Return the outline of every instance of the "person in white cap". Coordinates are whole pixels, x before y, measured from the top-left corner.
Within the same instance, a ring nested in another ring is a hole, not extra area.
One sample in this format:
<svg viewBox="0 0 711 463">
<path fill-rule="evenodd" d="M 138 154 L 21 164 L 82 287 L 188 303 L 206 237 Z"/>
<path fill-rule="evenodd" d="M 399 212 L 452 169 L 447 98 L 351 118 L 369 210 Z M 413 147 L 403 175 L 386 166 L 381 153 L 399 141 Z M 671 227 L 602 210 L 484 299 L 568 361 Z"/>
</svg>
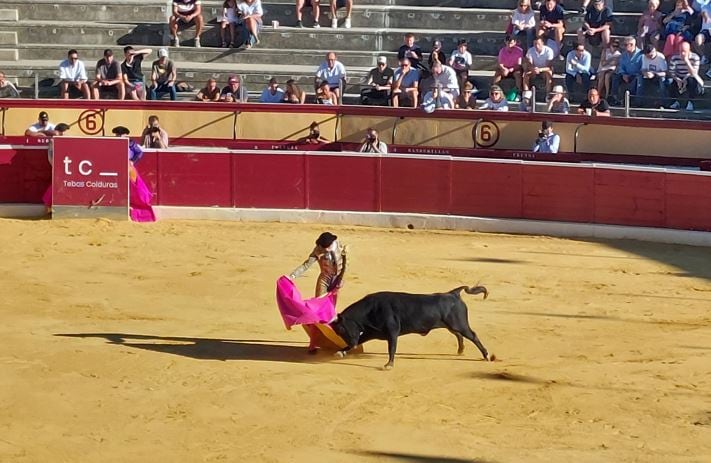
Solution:
<svg viewBox="0 0 711 463">
<path fill-rule="evenodd" d="M 550 95 L 550 99 L 548 105 L 547 111 L 551 113 L 568 114 L 570 110 L 570 105 L 569 101 L 565 96 L 565 91 L 563 85 L 555 85 Z"/>
<path fill-rule="evenodd" d="M 151 80 L 151 86 L 149 90 L 149 99 L 154 100 L 159 99 L 159 96 L 164 93 L 169 93 L 171 101 L 177 98 L 175 84 L 177 76 L 177 72 L 174 63 L 168 57 L 168 51 L 164 48 L 160 48 L 158 54 L 159 58 L 152 63 Z"/>
<path fill-rule="evenodd" d="M 393 81 L 394 70 L 387 65 L 387 60 L 385 56 L 379 56 L 377 59 L 377 66 L 370 70 L 366 83 L 368 87 L 361 90 L 361 103 L 367 105 L 378 105 L 387 106 Z"/>
</svg>

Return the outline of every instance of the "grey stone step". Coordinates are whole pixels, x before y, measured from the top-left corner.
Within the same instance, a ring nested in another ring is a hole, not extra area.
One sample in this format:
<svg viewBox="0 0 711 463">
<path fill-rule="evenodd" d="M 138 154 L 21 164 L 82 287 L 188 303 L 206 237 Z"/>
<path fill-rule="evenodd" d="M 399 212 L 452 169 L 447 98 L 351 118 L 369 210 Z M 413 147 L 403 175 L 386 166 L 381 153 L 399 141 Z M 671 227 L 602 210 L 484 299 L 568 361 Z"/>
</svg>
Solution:
<svg viewBox="0 0 711 463">
<path fill-rule="evenodd" d="M 14 48 L 0 48 L 0 61 L 16 61 L 20 58 L 19 57 L 18 49 Z"/>
<path fill-rule="evenodd" d="M 14 2 L 0 2 L 0 7 L 17 9 L 19 20 L 44 20 L 51 19 L 57 22 L 91 21 L 108 22 L 166 22 L 170 15 L 170 9 L 167 2 L 127 2 L 123 1 L 101 2 L 88 2 L 75 0 L 67 1 L 37 2 L 23 2 L 15 0 Z"/>
<path fill-rule="evenodd" d="M 0 21 L 18 21 L 19 17 L 18 12 L 18 10 L 14 8 L 0 8 Z"/>
<path fill-rule="evenodd" d="M 0 45 L 16 45 L 18 42 L 18 35 L 16 31 L 0 30 Z"/>
</svg>

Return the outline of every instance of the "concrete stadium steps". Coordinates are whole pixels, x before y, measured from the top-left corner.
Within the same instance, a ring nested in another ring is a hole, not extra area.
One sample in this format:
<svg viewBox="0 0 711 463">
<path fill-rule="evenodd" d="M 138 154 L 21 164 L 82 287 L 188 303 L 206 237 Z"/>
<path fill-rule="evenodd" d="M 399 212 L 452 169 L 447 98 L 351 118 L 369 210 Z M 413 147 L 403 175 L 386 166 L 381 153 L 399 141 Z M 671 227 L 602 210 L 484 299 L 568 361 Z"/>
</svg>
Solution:
<svg viewBox="0 0 711 463">
<path fill-rule="evenodd" d="M 34 20 L 46 20 L 53 17 L 56 22 L 73 22 L 79 20 L 83 21 L 143 23 L 142 22 L 156 23 L 167 22 L 171 11 L 168 2 L 147 2 L 122 0 L 107 2 L 72 0 L 56 0 L 52 1 L 36 0 L 29 2 L 0 0 L 0 9 L 8 9 L 15 10 L 19 21 Z"/>
</svg>

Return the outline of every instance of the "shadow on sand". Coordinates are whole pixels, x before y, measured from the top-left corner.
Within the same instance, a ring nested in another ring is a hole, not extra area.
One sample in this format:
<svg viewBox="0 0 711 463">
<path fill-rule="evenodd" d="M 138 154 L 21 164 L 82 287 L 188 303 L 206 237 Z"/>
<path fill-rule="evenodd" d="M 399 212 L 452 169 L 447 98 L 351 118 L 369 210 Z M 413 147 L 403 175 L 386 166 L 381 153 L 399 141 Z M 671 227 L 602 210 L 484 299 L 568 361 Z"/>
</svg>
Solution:
<svg viewBox="0 0 711 463">
<path fill-rule="evenodd" d="M 382 458 L 384 457 L 398 461 L 413 463 L 495 463 L 491 460 L 477 459 L 467 459 L 438 456 L 393 452 L 371 451 L 353 451 L 348 453 L 350 453 L 362 456 L 377 458 Z"/>
</svg>

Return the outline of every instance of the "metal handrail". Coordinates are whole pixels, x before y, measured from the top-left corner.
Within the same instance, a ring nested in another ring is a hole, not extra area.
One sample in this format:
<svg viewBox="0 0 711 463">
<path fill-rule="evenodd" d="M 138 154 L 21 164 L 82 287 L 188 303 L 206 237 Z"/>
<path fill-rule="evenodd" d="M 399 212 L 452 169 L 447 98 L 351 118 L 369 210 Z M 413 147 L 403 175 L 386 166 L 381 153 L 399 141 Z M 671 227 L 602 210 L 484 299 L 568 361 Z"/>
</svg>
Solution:
<svg viewBox="0 0 711 463">
<path fill-rule="evenodd" d="M 581 128 L 588 125 L 587 121 L 586 123 L 579 124 L 576 128 L 574 134 L 574 149 L 573 151 L 576 155 L 577 153 L 578 142 L 579 136 L 579 132 Z"/>
<path fill-rule="evenodd" d="M 630 91 L 626 89 L 624 96 L 624 114 L 625 118 L 629 118 L 630 116 Z"/>
<path fill-rule="evenodd" d="M 392 144 L 398 144 L 396 143 L 397 129 L 398 123 L 401 119 L 405 118 L 401 116 L 401 117 L 394 118 L 392 133 Z"/>
</svg>

